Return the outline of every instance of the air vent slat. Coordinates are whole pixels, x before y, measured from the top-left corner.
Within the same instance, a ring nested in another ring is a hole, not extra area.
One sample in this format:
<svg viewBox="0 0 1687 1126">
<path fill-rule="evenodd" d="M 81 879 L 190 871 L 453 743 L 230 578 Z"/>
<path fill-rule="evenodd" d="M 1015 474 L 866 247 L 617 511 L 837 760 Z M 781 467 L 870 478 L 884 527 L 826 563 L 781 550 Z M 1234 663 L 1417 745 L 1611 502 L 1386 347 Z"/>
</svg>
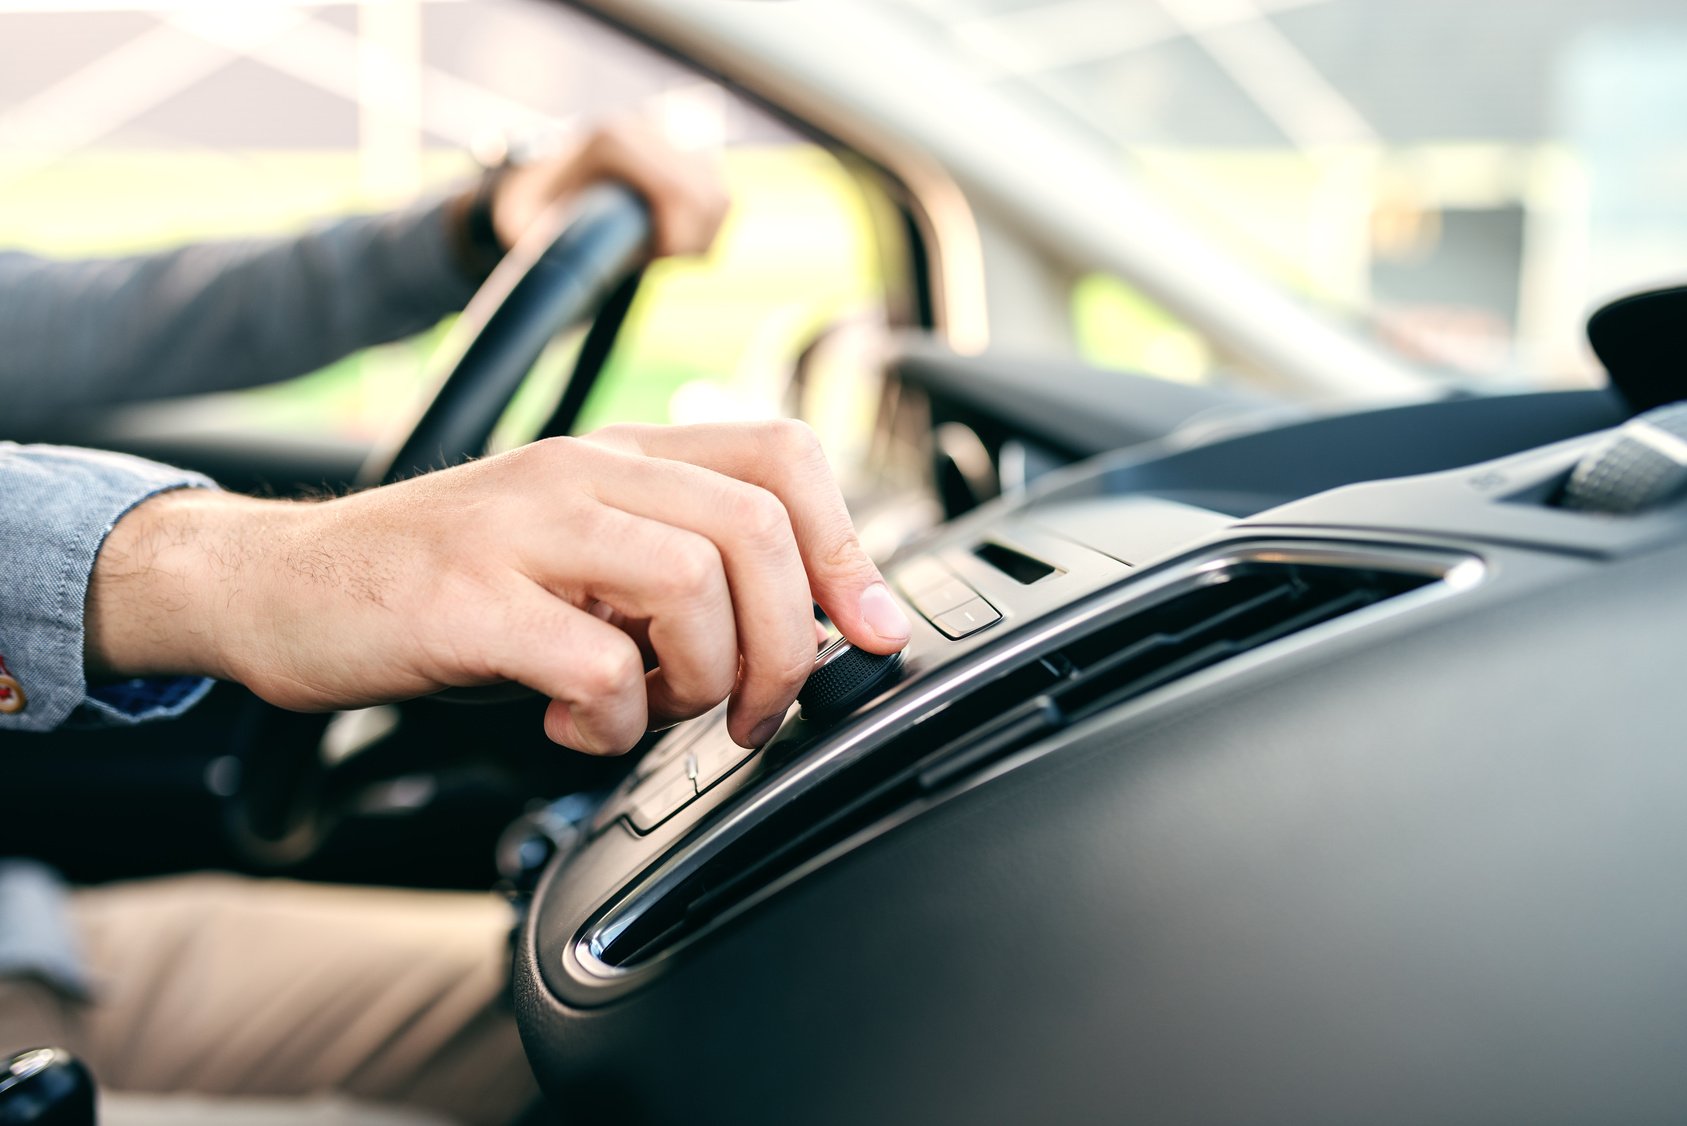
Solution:
<svg viewBox="0 0 1687 1126">
<path fill-rule="evenodd" d="M 1064 719 L 1053 698 L 1040 695 L 1004 716 L 974 738 L 966 738 L 959 748 L 948 748 L 934 756 L 935 765 L 922 771 L 917 779 L 923 790 L 937 790 L 983 763 L 1002 756 L 1059 727 Z"/>
<path fill-rule="evenodd" d="M 996 674 L 973 682 L 946 706 L 890 737 L 842 770 L 795 794 L 660 894 L 618 905 L 593 931 L 592 953 L 608 971 L 644 964 L 711 927 L 723 916 L 745 908 L 783 878 L 892 823 L 985 767 L 1045 738 L 1052 732 L 1207 668 L 1442 579 L 1461 559 L 1435 555 L 1438 564 L 1356 565 L 1353 549 L 1310 549 L 1251 552 L 1243 546 L 1216 560 L 1195 561 L 1184 580 L 1163 582 L 1142 598 L 1103 595 L 1106 611 L 1089 615 Z"/>
</svg>

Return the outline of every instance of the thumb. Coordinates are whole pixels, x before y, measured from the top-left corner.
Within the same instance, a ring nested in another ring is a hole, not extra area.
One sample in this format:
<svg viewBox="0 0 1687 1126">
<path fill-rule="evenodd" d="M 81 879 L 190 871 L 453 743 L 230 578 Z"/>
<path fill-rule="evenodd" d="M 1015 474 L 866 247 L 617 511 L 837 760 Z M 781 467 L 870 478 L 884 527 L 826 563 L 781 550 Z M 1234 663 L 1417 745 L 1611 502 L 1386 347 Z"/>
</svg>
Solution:
<svg viewBox="0 0 1687 1126">
<path fill-rule="evenodd" d="M 907 644 L 911 631 L 909 620 L 877 569 L 856 542 L 852 533 L 848 533 L 848 544 L 840 549 L 827 552 L 817 560 L 811 556 L 807 559 L 811 590 L 816 601 L 844 636 L 857 647 L 874 653 L 887 654 L 900 650 Z"/>
</svg>

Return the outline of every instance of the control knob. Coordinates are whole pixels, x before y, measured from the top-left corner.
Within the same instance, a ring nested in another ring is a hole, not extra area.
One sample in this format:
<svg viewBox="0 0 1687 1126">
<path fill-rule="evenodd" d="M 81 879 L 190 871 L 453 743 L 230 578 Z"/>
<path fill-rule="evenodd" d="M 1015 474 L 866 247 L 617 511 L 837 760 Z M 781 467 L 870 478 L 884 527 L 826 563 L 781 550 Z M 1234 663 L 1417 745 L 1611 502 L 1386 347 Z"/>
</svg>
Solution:
<svg viewBox="0 0 1687 1126">
<path fill-rule="evenodd" d="M 1611 433 L 1603 442 L 1585 455 L 1573 471 L 1562 496 L 1562 506 L 1587 511 L 1617 514 L 1638 513 L 1687 493 L 1687 401 L 1645 411 Z"/>
<path fill-rule="evenodd" d="M 37 1048 L 0 1059 L 0 1126 L 94 1126 L 96 1119 L 96 1095 L 93 1081 L 85 1066 L 66 1051 L 56 1048 Z"/>
<path fill-rule="evenodd" d="M 840 637 L 820 652 L 808 679 L 798 696 L 804 716 L 810 718 L 822 718 L 847 712 L 894 681 L 902 666 L 902 652 L 879 656 L 857 648 Z"/>
</svg>

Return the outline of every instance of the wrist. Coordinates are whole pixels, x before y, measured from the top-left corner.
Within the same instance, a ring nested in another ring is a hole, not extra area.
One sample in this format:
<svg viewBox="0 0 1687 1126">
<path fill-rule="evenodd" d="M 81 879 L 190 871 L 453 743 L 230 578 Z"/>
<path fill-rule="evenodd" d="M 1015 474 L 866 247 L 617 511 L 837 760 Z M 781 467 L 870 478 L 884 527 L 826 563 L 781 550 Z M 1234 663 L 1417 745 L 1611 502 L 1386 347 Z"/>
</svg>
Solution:
<svg viewBox="0 0 1687 1126">
<path fill-rule="evenodd" d="M 249 644 L 265 611 L 269 534 L 297 505 L 201 489 L 181 489 L 155 495 L 133 508 L 115 524 L 97 555 L 85 607 L 85 665 L 89 679 L 184 675 L 243 680 Z"/>
<path fill-rule="evenodd" d="M 451 245 L 459 267 L 466 276 L 478 284 L 486 279 L 502 259 L 508 249 L 498 235 L 494 219 L 494 202 L 506 172 L 504 165 L 485 170 L 475 186 L 455 197 L 446 213 L 451 226 Z"/>
</svg>

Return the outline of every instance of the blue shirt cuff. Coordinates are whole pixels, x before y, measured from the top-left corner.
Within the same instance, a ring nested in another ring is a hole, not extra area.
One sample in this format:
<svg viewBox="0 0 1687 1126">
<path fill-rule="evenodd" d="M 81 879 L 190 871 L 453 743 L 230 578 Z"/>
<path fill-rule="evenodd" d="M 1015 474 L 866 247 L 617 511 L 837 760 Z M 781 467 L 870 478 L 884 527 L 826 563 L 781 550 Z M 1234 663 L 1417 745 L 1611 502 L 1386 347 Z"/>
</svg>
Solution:
<svg viewBox="0 0 1687 1126">
<path fill-rule="evenodd" d="M 205 680 L 172 678 L 91 687 L 85 680 L 85 605 L 95 560 L 113 526 L 134 507 L 156 494 L 178 488 L 215 487 L 207 477 L 125 455 L 59 447 L 0 443 L 0 628 L 0 659 L 16 688 L 0 714 L 0 730 L 51 731 L 74 717 L 77 726 L 132 723 L 176 714 L 195 703 L 210 686 Z"/>
</svg>

